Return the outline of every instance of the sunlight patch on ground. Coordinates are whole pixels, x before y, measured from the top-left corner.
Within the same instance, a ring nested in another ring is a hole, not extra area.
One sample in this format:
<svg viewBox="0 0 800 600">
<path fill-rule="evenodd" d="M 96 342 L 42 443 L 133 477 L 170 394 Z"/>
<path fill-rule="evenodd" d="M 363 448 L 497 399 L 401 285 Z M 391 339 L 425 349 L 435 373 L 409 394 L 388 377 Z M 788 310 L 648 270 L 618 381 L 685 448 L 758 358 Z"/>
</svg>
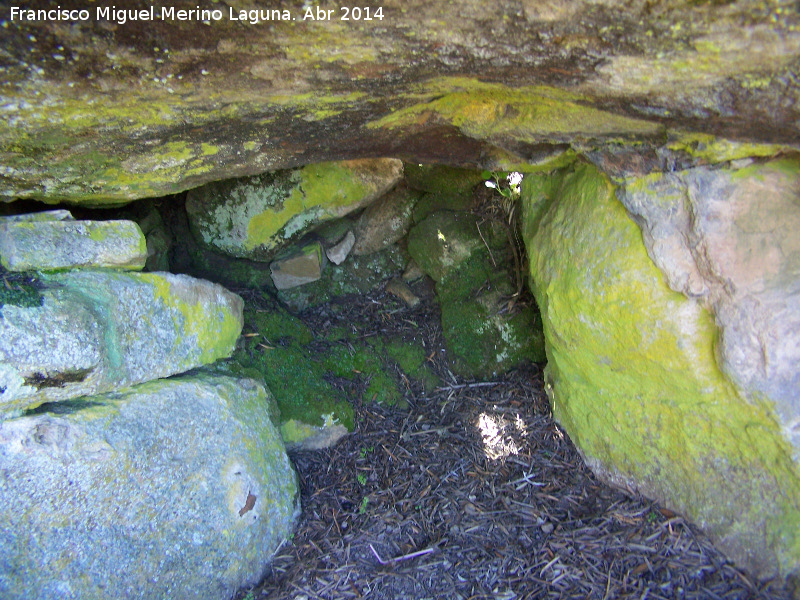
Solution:
<svg viewBox="0 0 800 600">
<path fill-rule="evenodd" d="M 477 426 L 482 436 L 485 456 L 493 460 L 501 460 L 519 453 L 527 431 L 524 421 L 518 415 L 512 420 L 508 420 L 504 415 L 493 415 L 483 411 L 477 421 Z"/>
</svg>

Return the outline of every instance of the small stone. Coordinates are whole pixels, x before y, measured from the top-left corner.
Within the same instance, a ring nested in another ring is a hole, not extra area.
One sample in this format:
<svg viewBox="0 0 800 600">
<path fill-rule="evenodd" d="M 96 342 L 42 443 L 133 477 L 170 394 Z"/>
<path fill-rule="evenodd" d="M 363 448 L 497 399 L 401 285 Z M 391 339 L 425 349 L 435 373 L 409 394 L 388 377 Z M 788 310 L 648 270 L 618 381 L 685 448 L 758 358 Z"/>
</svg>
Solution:
<svg viewBox="0 0 800 600">
<path fill-rule="evenodd" d="M 409 307 L 413 308 L 419 305 L 420 300 L 413 292 L 407 284 L 402 279 L 396 278 L 387 283 L 386 291 L 389 292 L 403 300 Z"/>
<path fill-rule="evenodd" d="M 321 245 L 317 240 L 308 244 L 294 248 L 290 253 L 272 262 L 270 266 L 273 282 L 278 290 L 289 289 L 319 280 L 325 265 L 325 257 Z"/>
<path fill-rule="evenodd" d="M 327 258 L 332 262 L 337 265 L 341 264 L 347 258 L 355 243 L 355 237 L 352 231 L 349 230 L 343 239 L 326 251 Z"/>
<path fill-rule="evenodd" d="M 554 525 L 551 523 L 547 522 L 540 526 L 543 533 L 548 534 L 552 533 L 554 530 Z"/>
<path fill-rule="evenodd" d="M 425 276 L 424 272 L 415 261 L 411 260 L 408 265 L 402 276 L 403 280 L 410 283 L 419 280 Z"/>
</svg>

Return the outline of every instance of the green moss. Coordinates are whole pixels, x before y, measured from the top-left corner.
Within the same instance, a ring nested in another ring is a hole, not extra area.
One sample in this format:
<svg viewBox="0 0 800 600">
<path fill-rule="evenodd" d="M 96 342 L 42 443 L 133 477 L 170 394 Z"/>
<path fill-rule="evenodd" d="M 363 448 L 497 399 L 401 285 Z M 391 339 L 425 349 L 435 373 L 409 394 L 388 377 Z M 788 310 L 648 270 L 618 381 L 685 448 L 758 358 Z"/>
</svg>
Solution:
<svg viewBox="0 0 800 600">
<path fill-rule="evenodd" d="M 464 376 L 484 378 L 506 371 L 524 361 L 541 362 L 545 360 L 542 324 L 535 309 L 528 308 L 505 314 L 503 310 L 514 292 L 513 279 L 509 270 L 495 266 L 487 250 L 479 250 L 437 284 L 437 293 L 442 309 L 442 326 L 453 371 Z M 504 255 L 502 260 L 510 262 Z M 494 260 L 500 259 L 499 253 Z"/>
<path fill-rule="evenodd" d="M 541 362 L 545 359 L 541 321 L 534 307 L 521 307 L 512 302 L 515 292 L 514 260 L 506 231 L 500 222 L 487 221 L 481 225 L 476 217 L 468 214 L 443 211 L 432 214 L 410 232 L 408 244 L 410 254 L 421 268 L 436 281 L 437 296 L 442 309 L 442 326 L 452 370 L 466 377 L 488 377 L 511 368 L 526 360 Z"/>
<path fill-rule="evenodd" d="M 771 157 L 791 149 L 785 146 L 770 144 L 756 144 L 736 142 L 716 137 L 712 135 L 694 132 L 671 132 L 670 141 L 667 146 L 670 150 L 686 152 L 694 157 L 716 163 L 752 157 Z"/>
<path fill-rule="evenodd" d="M 439 382 L 424 363 L 425 357 L 423 348 L 414 341 L 393 340 L 388 342 L 379 337 L 364 339 L 354 338 L 347 328 L 329 331 L 325 339 L 318 339 L 301 321 L 275 304 L 270 310 L 245 310 L 246 345 L 233 355 L 241 370 L 256 369 L 275 396 L 280 412 L 282 426 L 290 428 L 284 433 L 303 434 L 296 428 L 319 427 L 327 420 L 335 419 L 349 429 L 353 429 L 353 409 L 343 389 L 329 383 L 331 377 L 346 379 L 363 388 L 362 400 L 405 406 L 403 386 L 398 369 L 409 379 L 421 381 L 429 390 Z"/>
<path fill-rule="evenodd" d="M 241 365 L 258 371 L 275 397 L 281 416 L 282 423 L 294 420 L 314 426 L 322 426 L 323 420 L 322 415 L 333 413 L 346 428 L 353 430 L 353 410 L 347 399 L 325 381 L 326 368 L 306 346 L 313 340 L 313 335 L 303 323 L 279 307 L 275 306 L 269 311 L 245 310 L 245 332 L 258 334 L 246 338 L 246 346 L 235 353 L 233 358 Z"/>
<path fill-rule="evenodd" d="M 385 280 L 401 273 L 407 263 L 407 257 L 395 246 L 391 246 L 379 252 L 362 256 L 351 256 L 341 265 L 328 264 L 324 271 L 320 280 L 294 288 L 280 291 L 277 296 L 294 310 L 299 311 L 312 306 L 317 306 L 329 301 L 333 298 L 354 294 L 364 294 L 374 289 Z"/>
<path fill-rule="evenodd" d="M 663 276 L 648 257 L 639 229 L 616 198 L 612 184 L 592 166 L 580 165 L 561 173 L 556 182 L 523 183 L 525 230 L 534 292 L 543 314 L 548 356 L 547 379 L 555 416 L 594 467 L 635 485 L 701 524 L 736 556 L 773 556 L 787 569 L 799 559 L 800 516 L 800 476 L 771 407 L 757 399 L 744 400 L 716 365 L 715 350 L 717 332 L 713 317 L 698 304 L 667 288 Z M 763 539 L 753 540 L 751 532 L 763 532 Z"/>
<path fill-rule="evenodd" d="M 423 115 L 435 115 L 457 127 L 472 138 L 487 139 L 502 136 L 521 141 L 568 140 L 614 136 L 647 136 L 660 135 L 662 131 L 660 125 L 643 120 L 628 118 L 580 104 L 580 96 L 544 86 L 532 86 L 516 88 L 464 78 L 439 78 L 421 87 L 418 97 L 421 101 L 369 124 L 371 128 L 401 128 L 413 126 Z"/>
<path fill-rule="evenodd" d="M 40 290 L 41 286 L 35 274 L 27 273 L 9 273 L 3 269 L 0 270 L 0 309 L 6 305 L 27 308 L 35 308 L 43 305 L 43 296 Z"/>
</svg>

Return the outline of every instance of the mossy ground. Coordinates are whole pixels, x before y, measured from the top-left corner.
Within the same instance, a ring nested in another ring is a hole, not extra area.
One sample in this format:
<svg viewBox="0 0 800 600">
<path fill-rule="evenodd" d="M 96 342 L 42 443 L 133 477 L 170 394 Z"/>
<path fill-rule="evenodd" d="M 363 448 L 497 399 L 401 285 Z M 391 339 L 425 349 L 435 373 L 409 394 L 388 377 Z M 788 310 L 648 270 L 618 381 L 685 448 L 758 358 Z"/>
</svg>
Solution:
<svg viewBox="0 0 800 600">
<path fill-rule="evenodd" d="M 352 327 L 340 326 L 329 328 L 324 335 L 317 335 L 299 318 L 291 314 L 267 296 L 262 296 L 257 308 L 245 309 L 244 343 L 232 357 L 239 366 L 234 369 L 243 374 L 259 374 L 277 399 L 281 424 L 293 420 L 319 427 L 325 424 L 327 414 L 349 429 L 353 429 L 353 401 L 373 401 L 401 407 L 405 405 L 403 386 L 414 380 L 421 382 L 425 389 L 432 389 L 439 380 L 425 365 L 425 351 L 417 342 L 396 338 L 386 338 L 379 335 L 364 337 L 354 333 Z"/>
</svg>

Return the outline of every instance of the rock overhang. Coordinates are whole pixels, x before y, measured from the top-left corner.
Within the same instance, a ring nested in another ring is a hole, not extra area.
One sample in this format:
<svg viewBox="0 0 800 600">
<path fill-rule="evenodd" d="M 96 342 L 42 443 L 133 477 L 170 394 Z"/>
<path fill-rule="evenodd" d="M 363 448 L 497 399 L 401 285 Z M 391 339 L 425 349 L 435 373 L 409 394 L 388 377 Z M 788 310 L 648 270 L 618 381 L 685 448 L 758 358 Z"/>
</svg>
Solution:
<svg viewBox="0 0 800 600">
<path fill-rule="evenodd" d="M 5 125 L 1 130 L 4 171 L 2 197 L 105 204 L 178 192 L 211 181 L 329 160 L 383 156 L 484 167 L 481 160 L 497 146 L 527 160 L 538 145 L 571 144 L 579 151 L 624 145 L 661 149 L 672 131 L 696 131 L 748 142 L 768 142 L 798 148 L 797 74 L 800 57 L 800 19 L 786 2 L 625 4 L 576 0 L 541 4 L 500 2 L 491 12 L 467 2 L 386 4 L 382 20 L 304 20 L 300 7 L 283 6 L 295 20 L 273 20 L 252 24 L 224 17 L 212 22 L 167 20 L 114 22 L 93 20 L 76 23 L 5 21 L 6 52 L 2 90 Z M 147 8 L 151 4 L 139 1 L 130 8 Z M 177 1 L 174 8 L 196 8 Z"/>
</svg>

